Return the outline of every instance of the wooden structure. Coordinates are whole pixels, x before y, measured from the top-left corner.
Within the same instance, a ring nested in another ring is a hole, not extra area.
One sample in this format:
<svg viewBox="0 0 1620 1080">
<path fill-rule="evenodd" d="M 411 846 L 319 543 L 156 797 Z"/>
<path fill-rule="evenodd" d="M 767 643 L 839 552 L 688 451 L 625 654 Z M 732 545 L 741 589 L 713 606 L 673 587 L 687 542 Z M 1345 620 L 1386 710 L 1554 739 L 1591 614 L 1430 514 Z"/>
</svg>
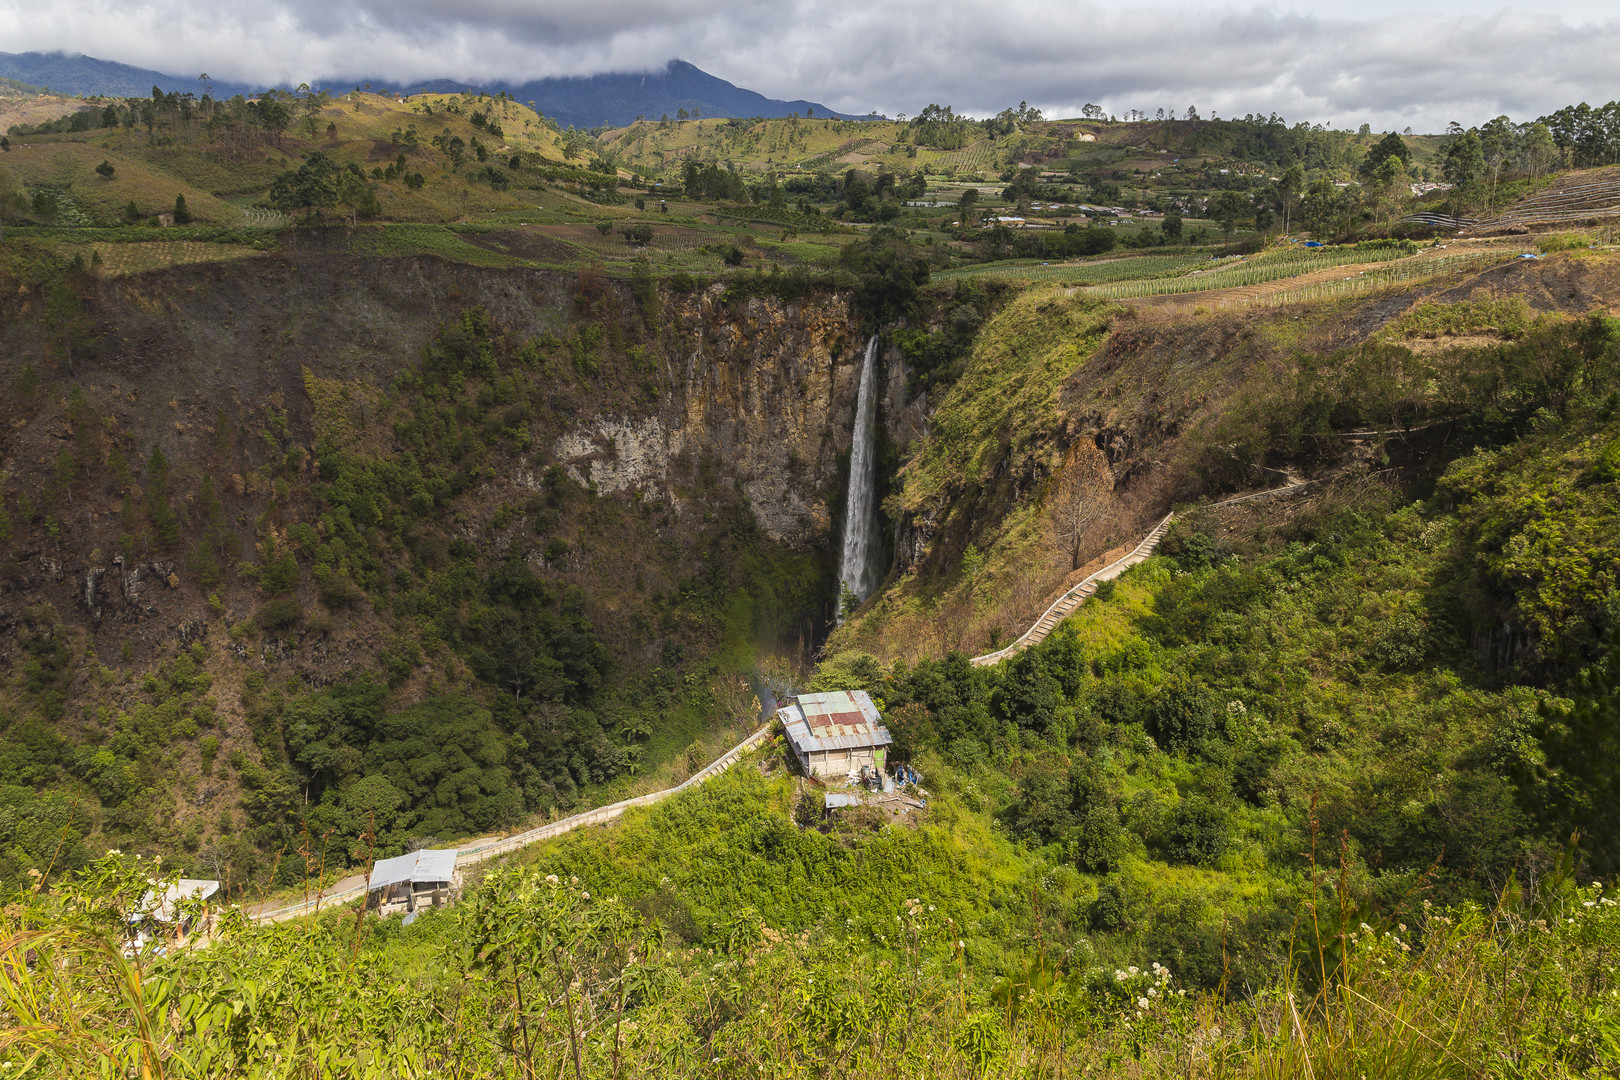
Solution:
<svg viewBox="0 0 1620 1080">
<path fill-rule="evenodd" d="M 806 774 L 825 780 L 842 780 L 865 769 L 885 773 L 888 749 L 893 741 L 869 695 L 863 690 L 799 695 L 781 706 L 777 712 L 795 756 Z"/>
</svg>

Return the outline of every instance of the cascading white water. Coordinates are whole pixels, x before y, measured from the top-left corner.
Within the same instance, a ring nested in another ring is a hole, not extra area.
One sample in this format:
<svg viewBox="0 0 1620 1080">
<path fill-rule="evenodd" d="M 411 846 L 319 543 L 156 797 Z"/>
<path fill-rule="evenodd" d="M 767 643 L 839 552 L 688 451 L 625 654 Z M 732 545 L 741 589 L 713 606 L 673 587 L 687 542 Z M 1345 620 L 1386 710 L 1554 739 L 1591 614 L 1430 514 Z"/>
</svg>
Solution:
<svg viewBox="0 0 1620 1080">
<path fill-rule="evenodd" d="M 878 338 L 875 334 L 868 343 L 861 373 L 850 460 L 842 555 L 839 573 L 841 599 L 846 588 L 862 601 L 877 587 L 877 568 L 874 564 L 880 545 L 873 503 L 875 480 L 875 457 L 873 444 L 875 399 L 877 392 L 877 366 Z"/>
</svg>

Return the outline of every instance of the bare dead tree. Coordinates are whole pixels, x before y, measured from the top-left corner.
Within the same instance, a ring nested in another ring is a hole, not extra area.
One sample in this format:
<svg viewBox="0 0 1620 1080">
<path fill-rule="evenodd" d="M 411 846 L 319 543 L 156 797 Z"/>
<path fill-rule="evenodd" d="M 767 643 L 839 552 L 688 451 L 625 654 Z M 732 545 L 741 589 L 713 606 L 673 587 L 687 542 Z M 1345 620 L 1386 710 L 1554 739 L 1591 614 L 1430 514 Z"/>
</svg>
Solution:
<svg viewBox="0 0 1620 1080">
<path fill-rule="evenodd" d="M 1112 479 L 1105 456 L 1090 442 L 1082 441 L 1074 449 L 1058 474 L 1047 498 L 1045 536 L 1049 549 L 1067 558 L 1070 571 L 1079 569 L 1093 535 L 1113 518 Z"/>
</svg>

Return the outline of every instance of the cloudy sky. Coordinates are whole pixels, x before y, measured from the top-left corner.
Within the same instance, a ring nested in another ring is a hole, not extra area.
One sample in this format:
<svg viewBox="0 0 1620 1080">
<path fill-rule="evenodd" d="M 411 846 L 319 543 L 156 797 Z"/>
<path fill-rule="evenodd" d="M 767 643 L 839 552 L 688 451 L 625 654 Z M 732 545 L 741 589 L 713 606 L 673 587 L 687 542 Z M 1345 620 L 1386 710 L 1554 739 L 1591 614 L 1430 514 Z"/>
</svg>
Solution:
<svg viewBox="0 0 1620 1080">
<path fill-rule="evenodd" d="M 1198 108 L 1202 114 L 1279 113 L 1293 121 L 1435 131 L 1454 119 L 1472 125 L 1501 113 L 1523 120 L 1581 100 L 1600 103 L 1620 97 L 1620 8 L 1611 0 L 1514 0 L 1493 9 L 1463 0 L 1331 0 L 1314 4 L 1248 4 L 1192 1 L 1151 6 L 1012 0 L 266 0 L 207 4 L 182 0 L 0 0 L 0 51 L 67 50 L 170 72 L 268 84 L 372 76 L 403 80 L 435 77 L 515 80 L 613 70 L 647 70 L 675 57 L 774 98 L 808 98 L 847 112 L 913 113 L 932 101 L 980 116 L 1024 99 L 1054 115 L 1074 115 L 1088 101 L 1113 111 Z"/>
</svg>

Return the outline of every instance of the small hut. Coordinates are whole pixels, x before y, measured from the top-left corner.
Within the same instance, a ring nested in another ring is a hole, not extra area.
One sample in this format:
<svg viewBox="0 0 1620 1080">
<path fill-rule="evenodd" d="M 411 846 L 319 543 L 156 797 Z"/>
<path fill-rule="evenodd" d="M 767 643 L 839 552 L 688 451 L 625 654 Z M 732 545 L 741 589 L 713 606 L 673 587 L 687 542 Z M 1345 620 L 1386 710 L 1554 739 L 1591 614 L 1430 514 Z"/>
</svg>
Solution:
<svg viewBox="0 0 1620 1080">
<path fill-rule="evenodd" d="M 866 692 L 858 690 L 799 695 L 780 707 L 776 716 L 782 721 L 790 744 L 805 773 L 816 778 L 841 780 L 866 768 L 881 774 L 885 773 L 887 750 L 893 740 L 883 723 L 876 707 Z"/>
<path fill-rule="evenodd" d="M 413 912 L 426 907 L 440 907 L 449 904 L 455 879 L 456 849 L 425 849 L 375 863 L 368 879 L 368 906 L 384 916 L 402 911 Z"/>
<path fill-rule="evenodd" d="M 166 938 L 182 944 L 197 933 L 210 938 L 214 929 L 214 907 L 209 901 L 222 888 L 219 880 L 181 878 L 159 888 L 155 887 L 144 894 L 130 921 L 136 929 L 135 940 L 138 945 L 155 938 Z"/>
</svg>

